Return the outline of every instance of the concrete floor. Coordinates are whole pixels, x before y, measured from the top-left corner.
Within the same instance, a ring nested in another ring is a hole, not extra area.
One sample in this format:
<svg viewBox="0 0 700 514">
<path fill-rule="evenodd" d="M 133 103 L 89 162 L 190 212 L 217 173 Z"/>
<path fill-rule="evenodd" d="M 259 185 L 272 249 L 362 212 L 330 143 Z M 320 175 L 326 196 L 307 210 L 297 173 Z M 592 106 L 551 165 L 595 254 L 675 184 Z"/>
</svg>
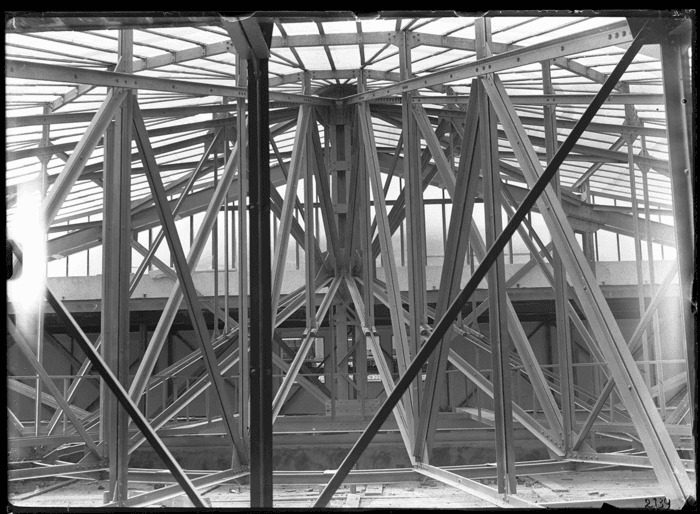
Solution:
<svg viewBox="0 0 700 514">
<path fill-rule="evenodd" d="M 556 508 L 560 502 L 586 502 L 577 506 L 600 508 L 605 501 L 615 503 L 615 499 L 636 498 L 633 502 L 626 502 L 624 506 L 644 508 L 650 499 L 658 498 L 660 493 L 659 484 L 652 470 L 599 470 L 595 471 L 573 471 L 518 477 L 518 496 L 526 501 Z M 349 508 L 419 508 L 423 509 L 466 508 L 493 508 L 489 503 L 448 485 L 426 478 L 427 480 L 389 484 L 358 485 L 353 493 L 349 486 L 340 486 L 328 507 Z M 34 482 L 14 482 L 9 485 L 9 502 L 13 505 L 25 507 L 100 507 L 103 503 L 103 494 L 108 484 L 104 481 L 79 481 L 53 491 L 31 496 L 52 483 L 46 482 L 40 484 Z M 310 508 L 321 491 L 321 486 L 279 486 L 274 488 L 274 507 Z M 225 484 L 206 491 L 204 496 L 210 500 L 213 508 L 249 508 L 249 487 Z M 153 490 L 153 486 L 148 484 L 134 484 L 135 494 Z M 480 480 L 486 485 L 495 487 L 494 480 Z"/>
</svg>

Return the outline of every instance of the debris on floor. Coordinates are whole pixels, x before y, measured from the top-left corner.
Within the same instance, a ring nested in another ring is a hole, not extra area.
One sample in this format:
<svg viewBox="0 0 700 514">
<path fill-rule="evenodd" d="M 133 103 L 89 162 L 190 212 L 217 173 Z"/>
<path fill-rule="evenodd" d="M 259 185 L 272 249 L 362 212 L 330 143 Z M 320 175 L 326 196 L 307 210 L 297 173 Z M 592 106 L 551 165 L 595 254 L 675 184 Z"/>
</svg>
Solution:
<svg viewBox="0 0 700 514">
<path fill-rule="evenodd" d="M 384 488 L 383 484 L 371 484 L 373 485 L 368 485 L 365 491 L 365 495 L 368 496 L 381 496 L 383 492 L 383 488 Z"/>
</svg>

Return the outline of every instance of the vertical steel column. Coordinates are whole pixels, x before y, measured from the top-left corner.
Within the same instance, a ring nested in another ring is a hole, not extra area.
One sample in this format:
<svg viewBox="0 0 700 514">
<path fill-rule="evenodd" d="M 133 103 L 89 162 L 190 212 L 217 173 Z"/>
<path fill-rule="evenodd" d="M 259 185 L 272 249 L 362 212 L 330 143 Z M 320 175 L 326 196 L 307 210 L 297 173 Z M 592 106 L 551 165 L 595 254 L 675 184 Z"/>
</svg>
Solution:
<svg viewBox="0 0 700 514">
<path fill-rule="evenodd" d="M 690 418 L 695 431 L 696 390 L 697 386 L 695 365 L 696 361 L 696 321 L 694 311 L 693 283 L 695 271 L 694 252 L 696 235 L 694 225 L 694 169 L 690 165 L 689 145 L 691 136 L 686 119 L 686 106 L 692 101 L 687 96 L 683 86 L 683 59 L 688 60 L 688 55 L 682 51 L 680 41 L 673 39 L 661 43 L 661 58 L 665 100 L 670 179 L 672 192 L 677 258 L 679 265 L 679 278 L 681 293 L 681 309 L 688 375 L 687 380 L 690 397 Z"/>
<path fill-rule="evenodd" d="M 314 287 L 316 270 L 314 247 L 315 242 L 314 233 L 314 197 L 313 176 L 315 156 L 311 134 L 306 135 L 305 144 L 304 189 L 304 206 L 305 262 L 306 286 L 306 328 L 314 333 L 314 338 L 317 329 L 316 324 L 316 288 Z M 311 86 L 309 74 L 304 72 L 303 87 L 303 94 L 311 95 Z M 315 117 L 312 111 L 308 131 L 316 130 L 315 123 Z"/>
<path fill-rule="evenodd" d="M 513 443 L 512 411 L 509 352 L 510 346 L 506 314 L 505 268 L 504 255 L 500 252 L 489 272 L 489 318 L 491 347 L 492 381 L 494 388 L 494 407 L 497 469 L 497 486 L 499 493 L 515 494 L 516 488 L 515 461 Z M 502 228 L 500 194 L 501 188 L 496 114 L 483 86 L 479 83 L 480 147 L 484 193 L 484 203 L 486 226 L 486 246 L 491 247 Z M 491 37 L 490 19 L 482 17 L 476 20 L 477 58 L 485 58 L 490 55 L 489 44 Z"/>
<path fill-rule="evenodd" d="M 376 274 L 376 262 L 372 257 L 372 240 L 370 208 L 370 186 L 367 167 L 365 163 L 364 148 L 356 141 L 359 147 L 359 158 L 356 172 L 358 176 L 358 204 L 357 202 L 359 233 L 359 245 L 361 268 L 361 276 L 363 281 L 362 296 L 364 307 L 364 315 L 366 324 L 374 334 L 374 340 L 379 348 L 379 337 L 376 335 L 374 306 L 374 278 Z M 368 397 L 367 374 L 367 362 L 368 340 L 365 336 L 357 351 L 362 353 L 362 370 L 365 374 L 361 377 L 363 397 Z M 357 134 L 359 140 L 359 123 Z"/>
<path fill-rule="evenodd" d="M 237 116 L 238 180 L 238 255 L 239 299 L 238 312 L 239 334 L 239 354 L 240 358 L 239 369 L 240 384 L 239 389 L 239 418 L 240 430 L 247 447 L 250 448 L 250 407 L 249 366 L 248 307 L 249 303 L 248 280 L 248 238 L 246 232 L 248 226 L 247 211 L 248 185 L 248 169 L 247 160 L 248 152 L 246 122 L 246 103 L 244 99 L 238 98 L 236 110 Z M 236 86 L 241 87 L 247 85 L 247 62 L 239 54 L 236 58 Z"/>
<path fill-rule="evenodd" d="M 130 340 L 129 307 L 129 273 L 131 269 L 131 231 L 130 198 L 132 124 L 134 95 L 130 90 L 116 115 L 113 129 L 107 131 L 105 146 L 103 241 L 102 321 L 103 354 L 107 364 L 124 387 L 128 387 L 129 373 L 129 358 L 128 353 Z M 102 381 L 103 415 L 102 419 L 104 440 L 109 460 L 109 496 L 113 501 L 120 502 L 128 499 L 128 428 L 129 418 L 124 408 L 120 406 L 116 398 Z M 133 49 L 133 30 L 120 30 L 118 42 L 120 59 L 118 72 L 132 73 Z"/>
<path fill-rule="evenodd" d="M 391 229 L 388 217 L 381 179 L 379 162 L 369 105 L 360 102 L 357 107 L 358 119 L 360 124 L 361 142 L 364 148 L 364 155 L 374 201 L 375 217 L 377 221 L 378 236 L 384 269 L 394 345 L 399 371 L 404 373 L 410 364 L 409 347 L 403 314 L 402 302 L 393 247 L 391 237 Z M 409 392 L 404 399 L 410 432 L 410 437 L 413 442 L 415 431 L 414 426 L 415 399 L 412 394 L 413 389 L 409 388 Z M 364 73 L 357 85 L 362 91 L 366 90 Z"/>
<path fill-rule="evenodd" d="M 146 349 L 148 345 L 148 332 L 146 323 L 139 323 L 139 358 L 145 354 Z M 146 403 L 146 396 L 144 395 L 140 407 L 143 412 L 145 417 L 148 418 L 148 411 Z"/>
<path fill-rule="evenodd" d="M 44 328 L 43 301 L 38 302 L 37 323 L 37 358 L 39 363 L 43 365 L 44 334 Z M 41 432 L 42 405 L 41 401 L 42 393 L 42 383 L 39 376 L 37 376 L 36 385 L 35 412 L 35 436 L 39 436 Z M 40 175 L 40 197 L 42 203 L 44 201 L 48 187 L 48 164 L 51 158 L 51 154 L 40 157 L 41 170 Z M 47 147 L 50 143 L 50 124 L 47 123 L 42 126 L 42 136 L 40 144 Z M 43 111 L 45 115 L 50 113 L 50 109 L 49 105 L 45 105 Z M 46 263 L 42 271 L 45 275 L 47 269 Z M 46 240 L 46 234 L 43 234 L 44 240 Z"/>
<path fill-rule="evenodd" d="M 573 435 L 575 420 L 574 386 L 572 373 L 573 361 L 571 351 L 571 332 L 567 306 L 568 302 L 568 285 L 566 277 L 566 271 L 559 253 L 555 247 L 552 251 L 552 263 L 554 279 L 555 305 L 561 405 L 563 433 L 561 434 L 565 451 L 570 450 L 573 443 Z M 544 106 L 544 117 L 545 139 L 547 162 L 551 161 L 558 148 L 555 106 Z M 542 62 L 543 82 L 543 94 L 555 94 L 551 81 L 551 61 Z M 561 202 L 561 192 L 559 172 L 557 172 L 551 183 L 557 197 Z"/>
<path fill-rule="evenodd" d="M 649 201 L 648 175 L 649 169 L 646 167 L 640 167 L 642 172 L 644 213 L 647 254 L 648 260 L 650 297 L 654 298 L 656 289 L 656 285 L 653 250 L 653 244 L 651 235 L 651 219 Z M 657 362 L 663 360 L 663 351 L 659 323 L 658 312 L 654 311 L 653 321 L 654 359 L 656 361 L 655 372 L 656 382 L 659 388 L 658 400 L 662 419 L 666 419 L 666 400 L 665 395 L 663 362 Z M 646 156 L 646 149 L 645 136 L 641 136 L 642 150 L 642 154 Z"/>
<path fill-rule="evenodd" d="M 635 173 L 634 150 L 634 142 L 637 136 L 630 134 L 625 137 L 628 156 L 628 166 L 630 190 L 630 197 L 632 205 L 632 212 L 634 220 L 634 233 L 635 267 L 637 282 L 637 291 L 639 315 L 641 320 L 646 308 L 645 301 L 643 269 L 642 266 L 643 257 L 640 233 L 639 227 L 640 223 L 638 206 L 637 189 Z M 644 377 L 647 388 L 651 389 L 651 369 L 650 362 L 651 358 L 649 337 L 651 334 L 645 330 L 642 336 L 642 344 Z M 636 124 L 634 107 L 630 105 L 625 105 L 625 120 L 628 125 L 634 125 Z M 629 86 L 625 84 L 622 92 L 629 92 Z"/>
<path fill-rule="evenodd" d="M 408 288 L 409 302 L 410 354 L 416 356 L 421 344 L 421 324 L 427 324 L 426 305 L 426 286 L 425 270 L 426 262 L 424 258 L 426 243 L 423 200 L 422 193 L 422 176 L 420 164 L 420 142 L 417 122 L 413 115 L 412 100 L 414 93 L 402 93 L 402 133 L 404 141 L 404 167 L 406 214 L 406 229 L 408 253 Z M 411 62 L 411 46 L 407 32 L 401 32 L 399 46 L 400 80 L 407 80 L 412 77 Z M 418 430 L 419 419 L 418 410 L 423 389 L 422 375 L 411 386 L 413 396 L 415 400 L 415 411 L 414 421 L 416 425 L 414 430 Z"/>
<path fill-rule="evenodd" d="M 250 259 L 255 265 L 250 267 L 250 401 L 251 507 L 272 508 L 272 399 L 274 395 L 272 388 L 272 319 L 270 233 L 270 195 L 269 142 L 268 59 L 252 56 L 248 61 L 248 96 L 249 124 L 248 131 L 250 166 L 249 172 L 250 230 Z"/>
<path fill-rule="evenodd" d="M 218 337 L 219 321 L 219 258 L 218 260 L 219 244 L 218 229 L 221 210 L 221 206 L 219 206 L 216 215 L 211 234 L 212 250 L 213 287 L 213 302 L 214 306 L 213 317 L 213 326 L 211 336 L 212 343 Z M 213 157 L 214 161 L 213 168 L 213 178 L 214 188 L 217 188 L 219 177 L 218 154 L 218 150 L 216 147 L 213 152 Z M 224 146 L 226 144 L 224 139 Z"/>
<path fill-rule="evenodd" d="M 229 292 L 230 269 L 231 265 L 230 256 L 230 245 L 235 243 L 235 239 L 230 242 L 230 223 L 229 219 L 230 207 L 229 190 L 224 201 L 224 223 L 223 227 L 224 239 L 224 309 L 225 314 L 224 319 L 224 334 L 229 333 L 229 319 L 230 315 Z M 224 166 L 230 156 L 228 132 L 228 126 L 223 127 L 223 150 Z M 222 103 L 226 104 L 229 102 L 229 98 L 223 96 Z M 231 117 L 227 113 L 225 117 Z M 235 388 L 239 389 L 238 384 Z"/>
<path fill-rule="evenodd" d="M 470 101 L 467 107 L 455 188 L 450 194 L 452 198 L 452 210 L 445 248 L 445 254 L 435 312 L 435 321 L 440 319 L 452 300 L 459 292 L 472 222 L 473 209 L 477 194 L 480 160 L 478 137 L 478 126 L 477 83 L 475 78 L 470 93 Z M 446 370 L 448 355 L 453 334 L 447 334 L 429 361 L 426 375 L 425 388 L 420 410 L 421 414 L 416 435 L 416 444 L 413 455 L 418 459 L 422 458 L 424 449 L 431 450 L 434 437 L 440 400 L 446 381 Z"/>
</svg>

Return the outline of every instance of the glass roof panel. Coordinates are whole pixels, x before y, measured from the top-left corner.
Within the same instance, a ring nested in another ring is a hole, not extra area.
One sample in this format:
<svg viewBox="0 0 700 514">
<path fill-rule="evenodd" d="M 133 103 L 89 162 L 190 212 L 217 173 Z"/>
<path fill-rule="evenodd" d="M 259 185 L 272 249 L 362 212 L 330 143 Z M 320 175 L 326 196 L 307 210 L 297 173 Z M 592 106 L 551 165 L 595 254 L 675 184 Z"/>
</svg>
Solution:
<svg viewBox="0 0 700 514">
<path fill-rule="evenodd" d="M 357 27 L 356 22 L 352 21 L 332 21 L 330 22 L 322 22 L 323 29 L 326 34 L 337 34 L 342 33 L 353 34 L 357 33 Z"/>
<path fill-rule="evenodd" d="M 301 47 L 296 49 L 306 69 L 313 70 L 320 70 L 329 69 L 330 65 L 326 54 L 322 47 Z"/>
<path fill-rule="evenodd" d="M 361 64 L 359 49 L 357 46 L 329 46 L 330 51 L 333 58 L 335 67 L 338 69 L 360 69 Z"/>
<path fill-rule="evenodd" d="M 387 32 L 395 30 L 395 20 L 377 19 L 366 19 L 360 18 L 362 26 L 362 32 Z"/>
<path fill-rule="evenodd" d="M 285 22 L 281 24 L 287 35 L 318 35 L 319 33 L 316 23 L 312 22 Z"/>
<path fill-rule="evenodd" d="M 467 25 L 472 22 L 473 18 L 469 17 L 443 17 L 445 18 L 440 18 L 416 29 L 415 30 L 416 32 L 442 35 L 448 32 L 452 32 L 463 28 Z M 408 30 L 414 30 L 412 28 Z"/>
</svg>

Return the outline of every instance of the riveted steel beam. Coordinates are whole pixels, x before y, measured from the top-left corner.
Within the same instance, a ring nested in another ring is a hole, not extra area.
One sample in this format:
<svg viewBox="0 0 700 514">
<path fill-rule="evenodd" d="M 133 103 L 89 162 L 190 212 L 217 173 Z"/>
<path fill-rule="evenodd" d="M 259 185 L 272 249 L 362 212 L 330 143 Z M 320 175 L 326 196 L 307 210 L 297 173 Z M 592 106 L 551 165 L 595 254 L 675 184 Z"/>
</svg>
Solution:
<svg viewBox="0 0 700 514">
<path fill-rule="evenodd" d="M 130 325 L 129 320 L 129 275 L 123 271 L 131 268 L 130 228 L 131 151 L 133 106 L 135 101 L 133 91 L 127 91 L 126 96 L 115 116 L 114 124 L 109 126 L 105 134 L 103 183 L 104 191 L 102 235 L 102 298 L 101 321 L 102 355 L 123 386 L 128 386 L 129 368 Z M 103 442 L 102 450 L 104 456 L 109 458 L 109 497 L 118 502 L 128 499 L 128 431 L 129 417 L 104 382 L 100 383 L 100 436 Z M 120 31 L 118 38 L 119 62 L 117 68 L 120 72 L 131 73 L 133 54 L 133 31 Z"/>
<path fill-rule="evenodd" d="M 400 289 L 396 272 L 396 266 L 383 192 L 369 108 L 361 103 L 358 107 L 362 143 L 364 147 L 367 168 L 373 195 L 383 262 L 390 300 L 390 310 L 399 370 L 404 373 L 410 361 L 408 342 L 405 325 L 402 320 Z M 404 406 L 410 419 L 409 428 L 413 431 L 414 398 L 409 394 L 404 401 Z"/>
<path fill-rule="evenodd" d="M 495 441 L 497 470 L 497 488 L 499 493 L 511 494 L 516 492 L 517 483 L 514 470 L 515 458 L 512 432 L 513 428 L 509 350 L 509 342 L 506 310 L 507 300 L 507 293 L 505 289 L 505 264 L 503 252 L 496 257 L 488 272 L 489 302 L 489 331 L 491 342 L 491 354 L 492 382 L 494 391 L 493 406 L 495 421 Z M 502 186 L 498 158 L 498 146 L 497 123 L 495 112 L 483 86 L 478 83 L 479 115 L 480 121 L 479 130 L 481 165 L 484 188 L 484 203 L 486 238 L 486 245 L 491 246 L 502 229 L 502 212 L 500 200 Z M 490 56 L 491 27 L 490 18 L 476 18 L 477 58 L 486 58 Z"/>
<path fill-rule="evenodd" d="M 209 96 L 239 98 L 247 98 L 248 93 L 245 88 L 160 78 L 106 71 L 83 69 L 66 66 L 38 63 L 20 60 L 8 59 L 6 63 L 6 73 L 8 77 L 35 80 L 44 80 L 128 89 L 136 89 L 167 92 L 198 96 Z M 318 97 L 275 92 L 270 92 L 269 100 L 311 105 L 334 105 L 334 101 Z"/>
<path fill-rule="evenodd" d="M 409 343 L 410 355 L 416 355 L 421 345 L 421 324 L 427 322 L 426 309 L 426 238 L 425 217 L 420 160 L 420 133 L 411 101 L 413 93 L 409 92 L 402 95 L 402 133 L 404 144 L 404 168 L 406 211 L 406 237 L 408 260 L 408 272 L 411 279 L 408 284 L 409 327 L 410 333 Z M 411 65 L 411 46 L 405 33 L 399 41 L 399 63 L 402 80 L 413 76 Z M 414 401 L 415 426 L 414 431 L 418 430 L 421 416 L 419 410 L 424 387 L 422 379 L 411 384 Z M 431 152 L 436 160 L 440 157 L 444 159 L 444 154 L 440 146 L 436 151 L 431 145 Z M 428 132 L 435 138 L 431 125 Z M 422 457 L 422 451 L 417 458 Z"/>
<path fill-rule="evenodd" d="M 451 68 L 445 71 L 435 72 L 427 75 L 405 80 L 395 85 L 381 88 L 371 91 L 349 96 L 343 99 L 345 103 L 352 104 L 385 97 L 439 84 L 445 84 L 457 81 L 485 75 L 539 62 L 543 60 L 560 58 L 573 54 L 620 44 L 632 41 L 632 35 L 626 22 L 620 22 L 582 33 L 572 35 L 498 55 L 479 59 L 475 62 Z"/>
<path fill-rule="evenodd" d="M 666 107 L 668 153 L 674 216 L 674 225 L 679 266 L 679 280 L 681 287 L 681 310 L 688 374 L 688 389 L 690 396 L 690 418 L 696 427 L 696 390 L 697 386 L 696 371 L 694 364 L 697 360 L 696 349 L 696 299 L 693 292 L 694 277 L 696 272 L 694 249 L 695 245 L 691 243 L 696 236 L 694 215 L 695 211 L 695 178 L 694 159 L 690 151 L 692 134 L 688 127 L 691 121 L 688 117 L 691 92 L 687 88 L 688 75 L 684 71 L 688 66 L 689 55 L 682 50 L 681 38 L 676 36 L 661 44 L 662 70 Z"/>
</svg>

